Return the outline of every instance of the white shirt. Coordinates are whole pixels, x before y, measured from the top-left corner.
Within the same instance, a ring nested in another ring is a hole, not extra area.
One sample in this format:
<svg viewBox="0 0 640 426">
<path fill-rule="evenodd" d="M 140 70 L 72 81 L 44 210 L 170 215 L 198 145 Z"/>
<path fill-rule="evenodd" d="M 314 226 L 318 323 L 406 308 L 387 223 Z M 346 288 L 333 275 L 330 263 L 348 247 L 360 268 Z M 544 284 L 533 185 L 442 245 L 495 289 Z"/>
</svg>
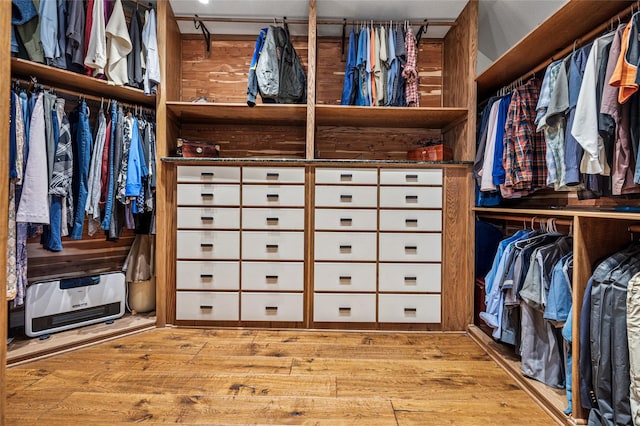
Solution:
<svg viewBox="0 0 640 426">
<path fill-rule="evenodd" d="M 127 55 L 132 51 L 132 46 L 127 27 L 121 0 L 116 0 L 112 14 L 105 29 L 107 40 L 107 61 L 106 74 L 110 82 L 116 85 L 123 85 L 128 82 Z"/>
<path fill-rule="evenodd" d="M 95 1 L 94 4 L 92 16 L 92 24 L 89 41 L 87 49 L 87 55 L 85 58 L 84 63 L 86 66 L 94 69 L 94 75 L 104 73 L 104 68 L 107 63 L 107 58 L 106 35 L 104 15 L 104 1 Z"/>
<path fill-rule="evenodd" d="M 148 14 L 142 33 L 142 41 L 145 53 L 145 63 L 146 67 L 144 71 L 143 80 L 145 94 L 150 94 L 155 93 L 155 86 L 160 83 L 160 69 L 158 52 L 157 39 L 156 18 L 155 11 L 152 9 Z"/>
</svg>

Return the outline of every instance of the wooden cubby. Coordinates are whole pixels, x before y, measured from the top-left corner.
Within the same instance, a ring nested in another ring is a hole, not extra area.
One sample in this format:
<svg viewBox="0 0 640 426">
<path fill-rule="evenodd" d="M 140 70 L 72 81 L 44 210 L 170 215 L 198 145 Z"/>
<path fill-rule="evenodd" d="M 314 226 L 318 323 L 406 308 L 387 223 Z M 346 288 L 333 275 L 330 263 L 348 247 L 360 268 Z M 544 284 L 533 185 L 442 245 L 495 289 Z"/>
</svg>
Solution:
<svg viewBox="0 0 640 426">
<path fill-rule="evenodd" d="M 639 199 L 619 198 L 604 198 L 597 200 L 579 200 L 575 192 L 555 192 L 551 190 L 542 190 L 520 200 L 508 200 L 500 207 L 489 208 L 475 207 L 474 212 L 478 218 L 484 217 L 498 223 L 511 223 L 512 227 L 523 227 L 523 223 L 549 218 L 561 219 L 569 225 L 562 230 L 573 234 L 574 269 L 573 274 L 573 306 L 581 307 L 586 285 L 594 269 L 602 259 L 626 246 L 632 238 L 628 227 L 640 223 L 640 214 L 616 211 L 615 206 L 640 205 Z M 547 65 L 554 59 L 562 58 L 577 46 L 585 44 L 604 33 L 614 21 L 629 15 L 631 1 L 608 2 L 571 0 L 519 42 L 476 78 L 479 102 L 486 99 L 502 87 L 520 79 L 524 80 L 533 75 L 542 76 Z M 541 406 L 561 424 L 586 424 L 588 413 L 580 404 L 578 359 L 580 352 L 579 341 L 580 309 L 574 309 L 573 314 L 573 338 L 572 345 L 573 363 L 572 376 L 573 394 L 572 398 L 573 414 L 567 417 L 563 412 L 567 403 L 564 393 L 527 378 L 521 373 L 519 360 L 502 345 L 494 341 L 476 326 L 470 326 L 470 333 L 509 374 L 516 379 Z"/>
</svg>

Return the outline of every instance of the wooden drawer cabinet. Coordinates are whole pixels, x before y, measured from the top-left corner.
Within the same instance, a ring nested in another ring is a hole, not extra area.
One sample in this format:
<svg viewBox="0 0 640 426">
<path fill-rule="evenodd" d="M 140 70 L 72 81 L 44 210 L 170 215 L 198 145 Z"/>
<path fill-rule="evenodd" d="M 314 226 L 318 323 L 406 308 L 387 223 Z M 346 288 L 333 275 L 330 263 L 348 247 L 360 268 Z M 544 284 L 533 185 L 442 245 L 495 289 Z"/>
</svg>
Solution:
<svg viewBox="0 0 640 426">
<path fill-rule="evenodd" d="M 240 235 L 238 231 L 199 231 L 177 230 L 177 252 L 176 254 L 178 259 L 238 259 L 240 248 Z"/>
<path fill-rule="evenodd" d="M 314 291 L 319 292 L 376 292 L 376 265 L 373 263 L 330 263 L 316 262 L 314 265 Z"/>
<path fill-rule="evenodd" d="M 214 166 L 177 166 L 177 179 L 178 183 L 191 182 L 225 183 L 240 182 L 240 167 Z"/>
<path fill-rule="evenodd" d="M 238 206 L 240 201 L 240 189 L 239 185 L 229 184 L 177 184 L 177 204 L 180 206 Z"/>
<path fill-rule="evenodd" d="M 316 293 L 314 296 L 314 321 L 319 322 L 367 322 L 371 323 L 376 321 L 376 294 L 332 294 Z"/>
<path fill-rule="evenodd" d="M 248 167 L 244 166 L 242 172 L 242 183 L 293 183 L 304 184 L 305 180 L 305 170 L 301 167 L 286 167 L 282 168 L 274 167 Z"/>
<path fill-rule="evenodd" d="M 419 293 L 432 292 L 439 293 L 441 290 L 441 263 L 435 263 L 431 264 L 423 263 L 414 264 L 398 263 L 379 263 L 379 283 L 378 287 L 380 292 L 406 292 Z"/>
<path fill-rule="evenodd" d="M 315 247 L 314 251 L 316 260 L 324 260 L 333 261 L 337 260 L 348 261 L 376 261 L 376 233 L 372 232 L 367 233 L 363 232 L 315 232 Z"/>
<path fill-rule="evenodd" d="M 304 264 L 301 262 L 254 262 L 244 261 L 242 264 L 242 289 L 249 291 L 304 291 Z"/>
<path fill-rule="evenodd" d="M 380 187 L 380 208 L 442 208 L 442 188 L 438 187 Z"/>
<path fill-rule="evenodd" d="M 304 194 L 304 186 L 300 185 L 243 185 L 242 202 L 243 206 L 254 206 L 259 207 L 266 206 L 303 207 L 305 199 Z"/>
<path fill-rule="evenodd" d="M 387 233 L 382 233 L 379 235 L 380 241 L 380 252 L 379 257 L 380 261 L 431 262 L 439 262 L 442 256 L 441 241 L 441 235 L 438 233 L 429 234 Z"/>
<path fill-rule="evenodd" d="M 442 185 L 443 181 L 441 169 L 414 170 L 412 169 L 382 169 L 380 172 L 380 185 L 400 185 L 404 186 L 409 185 Z"/>
<path fill-rule="evenodd" d="M 316 207 L 359 207 L 376 208 L 378 203 L 377 186 L 315 186 L 315 201 Z"/>
<path fill-rule="evenodd" d="M 198 207 L 178 207 L 177 212 L 177 226 L 181 229 L 187 228 L 196 229 L 240 229 L 240 214 L 238 208 L 220 208 Z"/>
<path fill-rule="evenodd" d="M 315 178 L 316 184 L 355 184 L 376 185 L 378 180 L 378 173 L 377 169 L 349 169 L 327 168 L 318 168 L 315 172 Z"/>
<path fill-rule="evenodd" d="M 440 295 L 419 295 L 413 294 L 409 295 L 381 294 L 379 297 L 379 322 L 386 323 L 439 323 L 441 320 L 441 304 Z"/>
<path fill-rule="evenodd" d="M 277 230 L 281 229 L 298 230 L 304 230 L 305 217 L 303 208 L 242 208 L 242 225 L 243 229 L 252 229 Z"/>
<path fill-rule="evenodd" d="M 273 231 L 269 232 L 251 231 L 243 231 L 242 236 L 242 259 L 255 260 L 304 260 L 304 232 L 299 232 Z"/>
<path fill-rule="evenodd" d="M 176 262 L 176 289 L 181 290 L 239 290 L 240 271 L 239 262 L 235 261 L 179 261 Z"/>
<path fill-rule="evenodd" d="M 243 293 L 241 300 L 241 319 L 244 321 L 275 321 L 298 322 L 303 321 L 304 306 L 302 293 Z"/>
<path fill-rule="evenodd" d="M 434 231 L 438 232 L 442 230 L 442 214 L 441 210 L 422 210 L 417 209 L 413 210 L 380 210 L 380 222 L 379 227 L 381 231 L 412 231 L 417 232 L 430 231 Z"/>
<path fill-rule="evenodd" d="M 178 291 L 176 294 L 176 320 L 183 320 L 223 321 L 237 321 L 239 318 L 239 294 L 235 292 L 196 292 Z"/>
<path fill-rule="evenodd" d="M 315 230 L 356 231 L 375 231 L 377 228 L 377 211 L 373 209 L 317 209 L 315 213 Z"/>
</svg>

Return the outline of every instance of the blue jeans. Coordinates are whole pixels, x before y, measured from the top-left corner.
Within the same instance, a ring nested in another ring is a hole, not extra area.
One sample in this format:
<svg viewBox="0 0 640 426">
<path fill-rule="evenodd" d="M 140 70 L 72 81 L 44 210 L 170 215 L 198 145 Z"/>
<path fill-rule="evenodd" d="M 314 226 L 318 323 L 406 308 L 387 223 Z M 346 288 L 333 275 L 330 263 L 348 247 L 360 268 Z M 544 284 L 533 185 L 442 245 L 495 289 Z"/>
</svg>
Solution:
<svg viewBox="0 0 640 426">
<path fill-rule="evenodd" d="M 118 118 L 116 101 L 113 101 L 111 105 L 111 128 L 109 148 L 108 167 L 109 178 L 107 182 L 108 186 L 108 191 L 106 201 L 104 217 L 101 226 L 101 230 L 108 230 L 110 227 L 111 219 L 113 208 L 114 190 L 114 186 L 113 182 L 114 178 L 114 140 Z"/>
<path fill-rule="evenodd" d="M 60 251 L 63 249 L 61 236 L 62 216 L 62 197 L 55 195 L 51 195 L 50 191 L 50 209 L 50 224 L 44 227 L 45 231 L 42 238 L 44 248 L 51 251 Z M 52 109 L 51 114 L 52 125 L 54 134 L 54 152 L 57 152 L 57 150 L 59 139 L 59 125 L 56 110 Z"/>
<path fill-rule="evenodd" d="M 74 153 L 74 197 L 76 204 L 74 219 L 70 236 L 71 239 L 82 239 L 84 220 L 85 207 L 88 194 L 88 187 L 87 187 L 91 153 L 91 148 L 93 144 L 89 120 L 89 110 L 85 101 L 81 101 L 79 108 L 79 113 L 77 129 L 76 146 Z"/>
<path fill-rule="evenodd" d="M 356 68 L 356 53 L 357 49 L 356 44 L 356 38 L 354 30 L 352 28 L 349 38 L 349 44 L 344 79 L 343 90 L 341 100 L 341 105 L 355 105 L 355 99 L 357 84 L 357 79 L 359 74 Z"/>
</svg>

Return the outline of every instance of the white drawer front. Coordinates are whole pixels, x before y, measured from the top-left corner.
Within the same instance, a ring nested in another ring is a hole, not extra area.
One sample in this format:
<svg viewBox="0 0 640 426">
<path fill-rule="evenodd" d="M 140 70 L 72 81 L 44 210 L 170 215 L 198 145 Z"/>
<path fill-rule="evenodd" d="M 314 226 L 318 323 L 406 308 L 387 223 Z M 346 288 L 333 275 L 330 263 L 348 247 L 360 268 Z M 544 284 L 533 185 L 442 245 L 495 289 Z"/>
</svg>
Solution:
<svg viewBox="0 0 640 426">
<path fill-rule="evenodd" d="M 376 292 L 376 265 L 373 263 L 326 263 L 316 262 L 314 265 L 314 291 L 320 291 L 343 292 Z"/>
<path fill-rule="evenodd" d="M 418 234 L 380 233 L 380 261 L 432 261 L 436 262 L 441 260 L 441 234 Z"/>
<path fill-rule="evenodd" d="M 182 259 L 238 259 L 239 255 L 239 242 L 240 244 L 239 232 L 235 231 L 191 231 L 179 230 L 177 233 L 177 258 Z"/>
<path fill-rule="evenodd" d="M 315 205 L 321 207 L 377 207 L 378 200 L 377 191 L 377 187 L 373 186 L 369 187 L 365 186 L 360 187 L 352 186 L 315 186 Z"/>
<path fill-rule="evenodd" d="M 239 293 L 201 292 L 192 292 L 178 291 L 176 295 L 176 320 L 196 320 L 237 321 L 239 318 Z"/>
<path fill-rule="evenodd" d="M 240 189 L 239 185 L 229 184 L 177 184 L 177 204 L 187 206 L 196 206 L 200 205 L 204 206 L 223 205 L 238 206 L 240 201 Z"/>
<path fill-rule="evenodd" d="M 376 322 L 376 294 L 314 294 L 314 321 L 319 322 Z"/>
<path fill-rule="evenodd" d="M 334 230 L 338 231 L 345 230 L 354 230 L 375 231 L 377 228 L 377 211 L 374 209 L 369 210 L 343 209 L 315 209 L 315 229 L 320 230 Z"/>
<path fill-rule="evenodd" d="M 242 208 L 242 217 L 243 229 L 283 229 L 304 230 L 304 208 L 294 208 L 290 209 L 282 208 Z"/>
<path fill-rule="evenodd" d="M 441 299 L 440 295 L 404 295 L 382 294 L 379 297 L 379 322 L 396 323 L 440 323 L 441 319 Z"/>
<path fill-rule="evenodd" d="M 399 264 L 379 263 L 379 282 L 378 287 L 381 292 L 441 292 L 441 264 Z"/>
<path fill-rule="evenodd" d="M 243 321 L 303 321 L 304 306 L 302 293 L 243 293 L 241 301 L 241 317 Z"/>
<path fill-rule="evenodd" d="M 304 186 L 300 185 L 292 185 L 288 186 L 276 185 L 244 185 L 242 198 L 244 206 L 304 206 L 305 197 L 304 190 Z"/>
<path fill-rule="evenodd" d="M 442 210 L 423 210 L 415 209 L 413 210 L 380 210 L 380 230 L 387 231 L 442 231 Z"/>
<path fill-rule="evenodd" d="M 177 182 L 227 182 L 231 183 L 240 181 L 240 167 L 209 166 L 177 166 Z"/>
<path fill-rule="evenodd" d="M 242 286 L 243 290 L 261 291 L 302 291 L 304 288 L 304 264 L 301 262 L 242 262 Z"/>
<path fill-rule="evenodd" d="M 246 260 L 304 260 L 304 232 L 278 232 L 244 231 L 242 234 L 242 258 Z"/>
<path fill-rule="evenodd" d="M 443 181 L 442 173 L 442 169 L 423 169 L 419 170 L 403 169 L 382 169 L 380 173 L 380 183 L 383 185 L 442 185 Z"/>
<path fill-rule="evenodd" d="M 218 208 L 196 207 L 178 207 L 177 212 L 177 228 L 184 228 L 211 229 L 239 229 L 240 225 L 239 208 Z"/>
<path fill-rule="evenodd" d="M 176 288 L 179 290 L 189 289 L 190 290 L 239 290 L 240 270 L 238 262 L 208 261 L 176 261 Z"/>
<path fill-rule="evenodd" d="M 376 233 L 371 233 L 355 232 L 351 233 L 335 232 L 315 232 L 315 260 L 347 260 L 376 261 Z"/>
<path fill-rule="evenodd" d="M 442 187 L 380 187 L 380 207 L 403 208 L 442 208 Z"/>
<path fill-rule="evenodd" d="M 369 184 L 376 185 L 378 180 L 377 171 L 376 169 L 345 169 L 323 168 L 316 168 L 316 184 Z"/>
<path fill-rule="evenodd" d="M 247 182 L 286 183 L 304 183 L 305 179 L 305 170 L 301 167 L 294 168 L 262 167 L 243 167 L 242 176 L 243 182 Z"/>
</svg>

